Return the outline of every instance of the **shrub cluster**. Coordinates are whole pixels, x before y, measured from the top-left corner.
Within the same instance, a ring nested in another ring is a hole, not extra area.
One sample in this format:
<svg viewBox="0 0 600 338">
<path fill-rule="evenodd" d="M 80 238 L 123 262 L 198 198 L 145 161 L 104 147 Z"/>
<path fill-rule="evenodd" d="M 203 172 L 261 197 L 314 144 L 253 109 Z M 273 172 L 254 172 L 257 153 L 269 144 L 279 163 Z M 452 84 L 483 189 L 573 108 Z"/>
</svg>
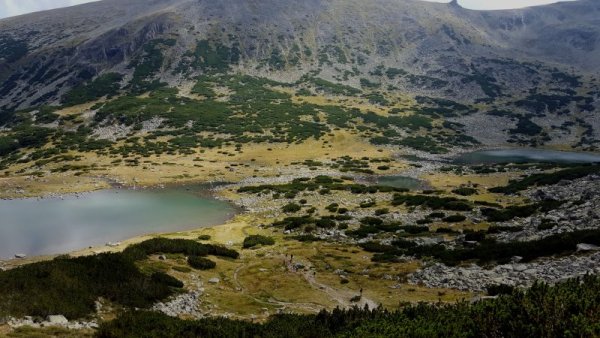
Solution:
<svg viewBox="0 0 600 338">
<path fill-rule="evenodd" d="M 450 197 L 442 197 L 426 195 L 414 195 L 394 194 L 392 202 L 392 205 L 422 206 L 435 210 L 439 210 L 470 211 L 473 209 L 472 205 L 468 201 Z"/>
<path fill-rule="evenodd" d="M 202 244 L 194 241 L 181 239 L 155 238 L 130 246 L 124 250 L 123 255 L 133 260 L 139 260 L 144 259 L 149 255 L 160 253 L 167 254 L 183 254 L 187 256 L 205 256 L 210 255 L 226 257 L 235 259 L 239 257 L 239 253 L 237 251 L 220 246 L 208 244 Z"/>
<path fill-rule="evenodd" d="M 0 273 L 0 316 L 38 316 L 43 317 L 60 313 L 70 319 L 82 318 L 95 311 L 95 301 L 100 297 L 120 305 L 130 307 L 147 308 L 157 301 L 170 296 L 173 292 L 170 287 L 181 287 L 175 279 L 162 274 L 157 274 L 150 276 L 143 274 L 130 259 L 121 254 L 100 254 L 102 255 L 74 258 L 59 258 L 52 261 L 30 264 Z"/>
<path fill-rule="evenodd" d="M 243 244 L 243 248 L 247 249 L 250 248 L 260 245 L 266 246 L 273 245 L 275 244 L 275 240 L 271 237 L 264 236 L 260 235 L 252 235 L 245 238 Z"/>
<path fill-rule="evenodd" d="M 215 262 L 203 257 L 195 256 L 189 256 L 188 259 L 188 264 L 193 268 L 201 270 L 207 270 L 212 269 L 216 267 L 216 263 Z"/>
<path fill-rule="evenodd" d="M 494 262 L 503 263 L 509 262 L 512 257 L 517 256 L 523 257 L 523 261 L 527 262 L 540 257 L 546 257 L 559 254 L 571 253 L 577 250 L 576 246 L 580 243 L 587 243 L 596 245 L 600 245 L 600 230 L 583 230 L 573 232 L 557 234 L 537 240 L 520 242 L 495 242 L 491 240 L 482 240 L 479 245 L 473 248 L 467 248 L 447 249 L 442 245 L 419 246 L 408 249 L 405 253 L 419 257 L 433 257 L 449 265 L 455 265 L 463 261 L 476 260 L 482 263 Z M 481 240 L 483 235 L 482 233 L 473 233 L 471 238 Z"/>
<path fill-rule="evenodd" d="M 534 174 L 520 180 L 516 180 L 509 183 L 507 186 L 490 188 L 489 192 L 508 194 L 513 194 L 526 189 L 532 186 L 539 186 L 552 185 L 564 180 L 573 180 L 593 174 L 600 173 L 600 165 L 587 165 L 589 166 L 584 166 L 566 169 L 550 173 Z"/>
</svg>

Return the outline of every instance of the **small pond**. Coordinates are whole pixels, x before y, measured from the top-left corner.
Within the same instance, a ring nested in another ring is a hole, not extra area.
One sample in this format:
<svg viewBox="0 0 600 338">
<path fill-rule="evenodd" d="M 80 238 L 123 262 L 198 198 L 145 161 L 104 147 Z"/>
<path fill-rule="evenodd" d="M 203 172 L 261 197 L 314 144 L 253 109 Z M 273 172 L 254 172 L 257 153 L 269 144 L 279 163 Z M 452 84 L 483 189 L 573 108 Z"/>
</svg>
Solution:
<svg viewBox="0 0 600 338">
<path fill-rule="evenodd" d="M 377 178 L 377 184 L 387 186 L 391 186 L 391 187 L 408 189 L 413 190 L 422 189 L 426 187 L 426 182 L 410 177 L 398 175 L 394 175 L 392 176 L 382 176 Z"/>
</svg>

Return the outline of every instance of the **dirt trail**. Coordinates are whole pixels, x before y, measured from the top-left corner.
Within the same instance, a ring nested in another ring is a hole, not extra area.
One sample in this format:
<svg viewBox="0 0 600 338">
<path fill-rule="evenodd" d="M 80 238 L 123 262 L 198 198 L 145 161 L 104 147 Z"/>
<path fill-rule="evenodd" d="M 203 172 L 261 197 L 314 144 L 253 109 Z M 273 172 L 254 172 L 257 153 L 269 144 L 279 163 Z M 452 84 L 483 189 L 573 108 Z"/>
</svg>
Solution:
<svg viewBox="0 0 600 338">
<path fill-rule="evenodd" d="M 362 295 L 361 296 L 359 302 L 352 302 L 350 301 L 353 297 L 361 295 L 359 292 L 355 292 L 336 289 L 323 283 L 319 283 L 316 279 L 314 271 L 313 272 L 310 266 L 308 270 L 304 269 L 301 272 L 306 281 L 313 287 L 324 292 L 332 299 L 338 303 L 340 307 L 344 308 L 348 308 L 354 306 L 364 307 L 366 304 L 371 309 L 378 307 L 378 304 L 374 301 Z"/>
<path fill-rule="evenodd" d="M 239 272 L 244 268 L 250 268 L 252 265 L 241 265 L 234 270 L 233 280 L 238 291 L 252 299 L 258 303 L 275 306 L 291 308 L 297 308 L 305 310 L 311 312 L 318 312 L 322 309 L 321 305 L 313 303 L 299 303 L 285 302 L 281 301 L 271 298 L 267 301 L 257 298 L 247 292 L 243 286 L 240 282 L 238 278 Z"/>
<path fill-rule="evenodd" d="M 314 270 L 312 266 L 306 266 L 301 269 L 297 269 L 294 265 L 295 263 L 288 261 L 287 257 L 281 256 L 281 259 L 287 261 L 286 267 L 289 272 L 300 274 L 309 284 L 312 288 L 321 292 L 338 304 L 342 308 L 348 308 L 354 306 L 364 307 L 366 305 L 371 309 L 378 307 L 378 303 L 368 298 L 363 295 L 358 302 L 351 302 L 352 298 L 360 295 L 360 293 L 346 290 L 337 289 L 325 284 L 318 282 L 315 276 Z M 287 302 L 281 301 L 271 298 L 267 301 L 255 297 L 247 292 L 239 280 L 238 276 L 242 269 L 251 267 L 254 265 L 241 265 L 235 269 L 233 276 L 234 283 L 239 292 L 251 298 L 255 301 L 262 304 L 276 306 L 301 309 L 312 312 L 318 312 L 323 309 L 323 305 L 312 303 L 303 303 Z"/>
</svg>

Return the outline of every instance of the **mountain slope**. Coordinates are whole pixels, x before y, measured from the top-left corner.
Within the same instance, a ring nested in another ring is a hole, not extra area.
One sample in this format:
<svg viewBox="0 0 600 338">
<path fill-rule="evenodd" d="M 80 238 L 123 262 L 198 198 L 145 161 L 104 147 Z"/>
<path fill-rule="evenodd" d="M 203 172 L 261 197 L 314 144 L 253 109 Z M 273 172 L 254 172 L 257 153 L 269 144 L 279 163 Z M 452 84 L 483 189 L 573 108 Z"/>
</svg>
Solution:
<svg viewBox="0 0 600 338">
<path fill-rule="evenodd" d="M 587 0 L 509 11 L 471 11 L 454 4 L 441 4 L 409 0 L 377 0 L 367 3 L 356 0 L 257 1 L 241 0 L 217 1 L 191 0 L 105 0 L 96 3 L 0 20 L 0 106 L 5 124 L 15 111 L 47 105 L 72 105 L 93 101 L 107 95 L 139 95 L 166 86 L 189 90 L 201 75 L 237 74 L 268 78 L 293 87 L 331 96 L 357 96 L 382 109 L 406 109 L 436 116 L 447 123 L 448 132 L 464 135 L 473 144 L 501 145 L 508 142 L 535 145 L 567 144 L 580 149 L 594 150 L 599 138 L 600 122 L 596 115 L 600 94 L 597 74 L 600 69 L 600 3 Z M 437 142 L 455 145 L 442 137 Z M 394 141 L 379 139 L 382 144 Z"/>
<path fill-rule="evenodd" d="M 2 103 L 7 108 L 50 102 L 71 86 L 85 79 L 79 73 L 83 70 L 96 74 L 110 70 L 125 70 L 129 62 L 143 51 L 143 44 L 157 37 L 174 38 L 177 42 L 167 53 L 167 62 L 179 59 L 186 52 L 194 49 L 198 40 L 207 40 L 216 45 L 239 46 L 241 64 L 250 65 L 266 63 L 275 71 L 318 69 L 319 62 L 325 67 L 348 63 L 357 66 L 380 63 L 409 67 L 420 76 L 440 70 L 468 71 L 469 64 L 476 58 L 508 58 L 524 61 L 542 60 L 559 64 L 567 64 L 581 71 L 597 71 L 600 67 L 598 47 L 600 3 L 590 1 L 581 1 L 521 10 L 485 12 L 465 10 L 457 6 L 416 1 L 378 0 L 367 5 L 358 1 L 314 0 L 298 2 L 284 1 L 229 1 L 225 2 L 176 0 L 166 1 L 106 1 L 7 19 L 0 21 L 0 35 L 5 40 L 21 41 L 27 45 L 28 53 L 11 62 L 4 62 L 0 70 L 2 83 Z M 162 64 L 165 78 L 178 64 Z M 64 87 L 56 92 L 50 89 L 57 85 Z"/>
</svg>

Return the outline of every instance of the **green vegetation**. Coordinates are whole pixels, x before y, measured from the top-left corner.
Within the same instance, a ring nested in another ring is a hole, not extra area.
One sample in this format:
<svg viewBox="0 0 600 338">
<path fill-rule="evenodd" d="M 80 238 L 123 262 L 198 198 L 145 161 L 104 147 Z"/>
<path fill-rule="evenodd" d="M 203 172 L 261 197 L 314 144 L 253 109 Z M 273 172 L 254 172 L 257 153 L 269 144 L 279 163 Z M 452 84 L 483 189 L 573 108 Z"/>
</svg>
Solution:
<svg viewBox="0 0 600 338">
<path fill-rule="evenodd" d="M 389 68 L 385 73 L 388 78 L 393 79 L 394 79 L 399 76 L 404 76 L 408 74 L 405 70 L 396 68 Z"/>
<path fill-rule="evenodd" d="M 160 253 L 165 254 L 183 254 L 189 256 L 204 256 L 211 255 L 231 258 L 235 259 L 239 257 L 239 253 L 234 250 L 220 246 L 209 244 L 203 244 L 190 240 L 158 238 L 154 238 L 138 244 L 131 245 L 123 251 L 123 255 L 128 258 L 134 260 L 138 260 L 145 259 L 147 256 Z"/>
<path fill-rule="evenodd" d="M 542 128 L 538 125 L 532 122 L 529 118 L 525 117 L 520 117 L 516 128 L 509 131 L 513 134 L 521 134 L 529 136 L 534 136 L 539 134 L 542 132 Z"/>
<path fill-rule="evenodd" d="M 315 86 L 316 90 L 327 94 L 351 96 L 360 94 L 361 90 L 349 86 L 338 84 L 319 78 L 310 78 L 309 81 Z"/>
<path fill-rule="evenodd" d="M 129 66 L 131 68 L 135 68 L 133 78 L 130 83 L 129 90 L 134 94 L 141 94 L 145 92 L 155 90 L 166 85 L 153 78 L 163 66 L 164 58 L 162 48 L 175 46 L 176 41 L 173 39 L 156 39 L 149 42 L 144 45 L 144 54 L 140 57 L 133 60 Z"/>
<path fill-rule="evenodd" d="M 416 87 L 422 88 L 426 88 L 432 90 L 438 90 L 446 86 L 448 83 L 447 81 L 432 77 L 428 76 L 410 74 L 405 77 L 409 83 Z"/>
<path fill-rule="evenodd" d="M 11 315 L 21 317 L 29 315 L 43 317 L 56 314 L 62 314 L 71 319 L 84 317 L 95 311 L 95 301 L 100 297 L 124 306 L 144 308 L 151 306 L 154 302 L 165 298 L 172 294 L 170 287 L 173 283 L 161 277 L 144 275 L 135 265 L 133 261 L 120 254 L 104 254 L 95 256 L 75 258 L 58 258 L 52 261 L 31 264 L 0 273 L 0 288 L 4 291 L 0 292 L 0 316 Z"/>
<path fill-rule="evenodd" d="M 392 201 L 392 205 L 422 206 L 434 210 L 438 210 L 471 211 L 473 207 L 470 202 L 452 197 L 442 197 L 426 195 L 411 195 L 395 194 Z"/>
<path fill-rule="evenodd" d="M 552 185 L 564 180 L 573 180 L 593 174 L 600 173 L 600 165 L 592 165 L 590 166 L 584 166 L 566 169 L 551 173 L 534 174 L 517 181 L 511 181 L 507 186 L 501 187 L 497 187 L 489 189 L 490 192 L 498 193 L 511 194 L 524 190 L 532 186 L 539 186 Z"/>
<path fill-rule="evenodd" d="M 139 337 L 336 337 L 556 337 L 574 336 L 579 337 L 591 337 L 600 335 L 599 319 L 600 307 L 600 278 L 588 276 L 582 279 L 572 280 L 553 286 L 537 283 L 528 291 L 515 289 L 494 299 L 445 305 L 441 304 L 431 305 L 425 304 L 409 305 L 400 310 L 392 312 L 382 309 L 364 309 L 354 308 L 346 310 L 323 311 L 316 315 L 305 315 L 283 314 L 274 316 L 265 323 L 261 324 L 222 318 L 208 318 L 195 321 L 187 321 L 151 312 L 140 311 L 123 313 L 116 320 L 102 324 L 97 334 L 98 338 Z"/>
<path fill-rule="evenodd" d="M 28 46 L 26 41 L 19 40 L 15 40 L 14 38 L 4 35 L 6 36 L 0 36 L 0 59 L 4 59 L 8 63 L 12 63 L 17 61 L 23 57 L 28 53 Z"/>
<path fill-rule="evenodd" d="M 286 213 L 294 213 L 299 211 L 302 209 L 301 205 L 299 205 L 294 203 L 290 203 L 282 207 L 282 211 Z"/>
<path fill-rule="evenodd" d="M 12 128 L 10 135 L 0 136 L 0 156 L 4 156 L 23 148 L 38 148 L 45 145 L 54 132 L 53 130 L 49 128 L 35 127 L 28 124 L 22 124 Z"/>
<path fill-rule="evenodd" d="M 183 282 L 182 282 L 175 278 L 165 273 L 161 272 L 156 272 L 151 275 L 151 279 L 157 282 L 157 283 L 166 285 L 171 287 L 178 288 L 183 288 L 184 286 Z"/>
<path fill-rule="evenodd" d="M 382 219 L 375 217 L 366 217 L 360 220 L 361 224 L 359 228 L 355 230 L 349 230 L 345 232 L 349 236 L 357 238 L 364 238 L 372 234 L 385 233 L 393 233 L 400 230 L 406 230 L 410 226 L 405 226 L 401 227 L 398 223 L 385 223 Z"/>
<path fill-rule="evenodd" d="M 123 75 L 116 73 L 110 73 L 99 76 L 89 83 L 80 85 L 74 88 L 62 98 L 62 103 L 68 106 L 80 104 L 96 100 L 102 97 L 107 96 L 111 97 L 117 94 L 120 88 L 120 83 L 123 79 Z"/>
<path fill-rule="evenodd" d="M 586 102 L 587 98 L 579 96 L 575 96 L 571 94 L 562 95 L 558 94 L 550 94 L 534 93 L 521 100 L 514 102 L 514 105 L 537 115 L 542 115 L 547 112 L 554 113 L 558 113 L 561 109 L 565 109 L 573 102 Z"/>
<path fill-rule="evenodd" d="M 275 240 L 271 237 L 264 236 L 260 235 L 252 235 L 245 238 L 243 244 L 243 248 L 248 249 L 248 248 L 252 248 L 259 245 L 266 246 L 274 245 L 275 244 Z"/>
<path fill-rule="evenodd" d="M 239 62 L 241 55 L 238 44 L 234 43 L 232 47 L 225 46 L 219 43 L 214 43 L 207 40 L 199 40 L 194 52 L 188 52 L 185 56 L 194 58 L 191 64 L 192 68 L 200 69 L 213 72 L 223 72 L 229 69 L 231 64 L 236 64 Z"/>
<path fill-rule="evenodd" d="M 405 138 L 398 142 L 398 144 L 418 150 L 439 154 L 447 152 L 447 149 L 441 146 L 435 141 L 432 138 L 424 136 L 417 136 L 415 137 L 409 137 Z"/>
<path fill-rule="evenodd" d="M 257 194 L 271 192 L 282 194 L 286 194 L 289 198 L 293 198 L 299 193 L 305 191 L 316 191 L 322 189 L 326 189 L 332 191 L 349 191 L 355 194 L 373 194 L 379 192 L 406 192 L 407 189 L 376 185 L 372 186 L 360 184 L 345 184 L 343 180 L 339 179 L 335 179 L 327 176 L 318 176 L 313 179 L 305 178 L 295 179 L 292 183 L 277 185 L 270 185 L 248 186 L 239 188 L 237 192 L 244 193 L 248 193 Z"/>
<path fill-rule="evenodd" d="M 187 261 L 190 266 L 195 269 L 203 270 L 207 270 L 212 269 L 216 267 L 216 263 L 206 258 L 197 256 L 189 256 Z"/>
<path fill-rule="evenodd" d="M 272 225 L 275 227 L 284 227 L 285 230 L 291 230 L 302 229 L 307 232 L 314 231 L 315 227 L 324 228 L 333 228 L 338 224 L 334 221 L 346 221 L 352 219 L 350 216 L 343 215 L 325 216 L 318 218 L 313 217 L 309 215 L 304 216 L 296 217 L 287 217 L 280 221 L 274 222 Z"/>
<path fill-rule="evenodd" d="M 470 196 L 476 194 L 477 194 L 478 190 L 474 188 L 463 187 L 459 188 L 452 190 L 452 193 L 463 196 Z"/>
<path fill-rule="evenodd" d="M 216 93 L 214 89 L 213 88 L 214 84 L 209 77 L 203 76 L 205 77 L 199 77 L 197 81 L 197 82 L 192 89 L 192 93 L 202 96 L 208 99 L 212 99 L 216 98 Z"/>
<path fill-rule="evenodd" d="M 463 78 L 462 81 L 464 83 L 474 82 L 478 84 L 484 93 L 486 95 L 491 98 L 496 98 L 502 96 L 502 87 L 496 83 L 498 82 L 494 77 L 481 72 L 472 67 L 473 74 Z"/>
<path fill-rule="evenodd" d="M 146 260 L 149 255 L 158 254 L 182 254 L 190 256 L 190 263 L 193 267 L 202 268 L 215 263 L 201 257 L 211 255 L 236 259 L 240 255 L 233 250 L 218 246 L 202 244 L 191 240 L 156 238 L 130 246 L 123 253 L 107 254 L 74 258 L 60 257 L 51 261 L 31 264 L 0 273 L 0 287 L 3 291 L 0 295 L 0 316 L 38 316 L 43 317 L 55 314 L 61 314 L 73 319 L 84 317 L 95 311 L 95 301 L 100 297 L 127 307 L 147 308 L 155 302 L 163 299 L 174 293 L 173 288 L 180 288 L 184 285 L 176 279 L 163 273 L 144 274 L 136 265 L 136 261 Z"/>
<path fill-rule="evenodd" d="M 546 200 L 538 203 L 519 206 L 510 206 L 504 209 L 484 208 L 481 209 L 482 215 L 487 217 L 488 221 L 495 222 L 503 222 L 511 220 L 518 217 L 528 217 L 539 211 L 546 212 L 558 208 L 564 202 L 552 200 Z"/>
<path fill-rule="evenodd" d="M 509 262 L 512 257 L 517 256 L 523 257 L 523 261 L 526 262 L 541 257 L 546 257 L 555 255 L 572 253 L 577 250 L 576 246 L 580 243 L 587 243 L 596 245 L 600 244 L 600 230 L 583 230 L 573 232 L 558 234 L 550 236 L 537 240 L 522 242 L 497 243 L 492 240 L 483 240 L 476 248 L 467 248 L 447 249 L 442 245 L 420 246 L 401 251 L 397 254 L 405 253 L 419 257 L 432 257 L 437 259 L 448 265 L 455 265 L 465 261 L 475 260 L 482 264 L 485 263 L 496 262 L 500 264 Z"/>
<path fill-rule="evenodd" d="M 444 222 L 449 223 L 462 222 L 466 220 L 467 219 L 466 216 L 457 214 L 458 215 L 451 215 L 444 218 L 443 219 Z"/>
<path fill-rule="evenodd" d="M 272 90 L 266 87 L 278 83 L 263 79 L 246 76 L 223 76 L 219 77 L 203 77 L 199 79 L 194 92 L 205 97 L 205 100 L 194 100 L 177 96 L 177 89 L 165 88 L 152 91 L 148 97 L 124 96 L 102 105 L 95 117 L 95 123 L 120 123 L 130 126 L 141 126 L 142 122 L 157 118 L 165 119 L 165 126 L 178 129 L 174 131 L 155 131 L 152 136 L 131 146 L 126 146 L 118 151 L 125 155 L 134 152 L 144 155 L 171 151 L 186 153 L 190 148 L 219 146 L 226 142 L 245 143 L 282 142 L 291 143 L 322 136 L 329 129 L 316 121 L 318 113 L 316 106 L 306 104 L 300 105 L 293 103 L 290 95 Z M 232 93 L 227 102 L 216 101 L 213 86 L 213 82 L 230 89 Z M 172 136 L 168 143 L 159 143 L 151 140 L 160 136 Z M 219 137 L 207 137 L 205 133 L 219 134 Z"/>
</svg>

